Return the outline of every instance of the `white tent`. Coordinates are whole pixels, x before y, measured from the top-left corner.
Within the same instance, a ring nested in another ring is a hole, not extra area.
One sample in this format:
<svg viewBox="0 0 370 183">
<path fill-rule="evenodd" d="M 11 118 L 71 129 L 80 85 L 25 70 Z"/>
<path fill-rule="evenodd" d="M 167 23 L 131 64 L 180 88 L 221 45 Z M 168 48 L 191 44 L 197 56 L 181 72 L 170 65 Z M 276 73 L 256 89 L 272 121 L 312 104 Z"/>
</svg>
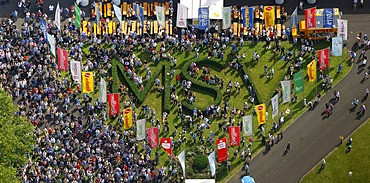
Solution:
<svg viewBox="0 0 370 183">
<path fill-rule="evenodd" d="M 186 178 L 185 183 L 215 183 L 216 182 L 215 179 L 187 179 Z"/>
</svg>

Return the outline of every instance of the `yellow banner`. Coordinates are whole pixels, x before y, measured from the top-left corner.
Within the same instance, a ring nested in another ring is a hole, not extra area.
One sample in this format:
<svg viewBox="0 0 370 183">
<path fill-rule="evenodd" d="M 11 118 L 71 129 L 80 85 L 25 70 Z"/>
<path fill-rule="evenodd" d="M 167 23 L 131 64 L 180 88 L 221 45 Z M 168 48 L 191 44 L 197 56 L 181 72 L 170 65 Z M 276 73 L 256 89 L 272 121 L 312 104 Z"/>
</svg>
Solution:
<svg viewBox="0 0 370 183">
<path fill-rule="evenodd" d="M 266 108 L 265 104 L 259 104 L 261 105 L 256 105 L 255 107 L 256 115 L 257 113 L 258 126 L 260 126 L 262 124 L 266 123 Z"/>
<path fill-rule="evenodd" d="M 124 123 L 124 130 L 131 128 L 133 123 L 132 114 L 132 108 L 130 107 L 125 109 L 124 109 L 123 113 Z"/>
<path fill-rule="evenodd" d="M 94 85 L 93 72 L 82 72 L 82 93 L 89 93 L 94 91 Z"/>
<path fill-rule="evenodd" d="M 309 79 L 310 82 L 312 82 L 316 80 L 316 74 L 317 76 L 316 69 L 316 60 L 313 60 L 312 62 L 307 65 L 307 72 Z"/>
<path fill-rule="evenodd" d="M 263 11 L 265 23 L 266 28 L 274 27 L 275 23 L 275 7 L 273 6 L 264 6 L 264 11 Z"/>
</svg>

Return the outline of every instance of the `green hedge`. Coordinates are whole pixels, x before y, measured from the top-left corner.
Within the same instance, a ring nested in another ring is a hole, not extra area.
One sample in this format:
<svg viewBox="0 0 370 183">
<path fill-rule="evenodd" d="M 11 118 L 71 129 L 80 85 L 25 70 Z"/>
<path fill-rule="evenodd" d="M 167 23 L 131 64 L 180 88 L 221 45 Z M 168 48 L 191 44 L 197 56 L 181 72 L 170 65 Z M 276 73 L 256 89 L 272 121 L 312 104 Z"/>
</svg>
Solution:
<svg viewBox="0 0 370 183">
<path fill-rule="evenodd" d="M 172 72 L 171 71 L 169 62 L 165 62 L 162 67 L 162 79 L 164 87 L 164 93 L 162 102 L 163 110 L 169 114 L 171 109 L 171 104 L 170 95 L 171 89 L 170 91 L 171 81 L 170 75 L 166 74 L 168 73 Z"/>
<path fill-rule="evenodd" d="M 196 170 L 198 171 L 196 172 L 201 172 L 205 170 L 207 167 L 209 163 L 208 164 L 208 160 L 207 156 L 206 156 L 202 154 L 196 156 L 193 162 L 193 169 Z"/>
</svg>

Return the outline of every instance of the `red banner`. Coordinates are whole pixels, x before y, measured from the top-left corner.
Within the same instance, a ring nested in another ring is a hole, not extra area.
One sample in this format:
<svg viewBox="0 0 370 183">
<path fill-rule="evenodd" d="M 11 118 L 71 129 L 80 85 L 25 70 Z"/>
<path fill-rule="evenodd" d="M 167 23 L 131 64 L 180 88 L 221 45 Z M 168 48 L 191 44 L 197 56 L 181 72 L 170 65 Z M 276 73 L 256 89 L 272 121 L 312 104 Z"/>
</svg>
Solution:
<svg viewBox="0 0 370 183">
<path fill-rule="evenodd" d="M 61 70 L 68 71 L 69 67 L 68 69 L 68 55 L 67 50 L 61 49 L 63 48 L 59 48 L 57 49 L 58 61 L 58 70 Z"/>
<path fill-rule="evenodd" d="M 158 127 L 154 127 L 152 128 L 148 128 L 147 130 L 149 145 L 152 148 L 154 148 L 158 146 Z"/>
<path fill-rule="evenodd" d="M 230 146 L 239 146 L 240 144 L 240 127 L 238 126 L 229 126 L 228 128 L 229 138 L 229 142 Z"/>
<path fill-rule="evenodd" d="M 329 48 L 324 49 L 318 51 L 318 55 L 319 69 L 321 70 L 325 70 L 323 69 L 329 68 Z"/>
<path fill-rule="evenodd" d="M 119 100 L 119 94 L 117 93 L 113 93 L 115 94 L 109 94 L 107 95 L 109 106 L 109 114 L 110 116 L 114 116 L 118 115 L 120 111 Z"/>
<path fill-rule="evenodd" d="M 315 28 L 315 15 L 316 9 L 315 7 L 313 8 L 306 9 L 304 10 L 305 16 L 305 21 L 306 29 Z"/>
<path fill-rule="evenodd" d="M 223 138 L 216 140 L 217 151 L 218 157 L 218 162 L 220 163 L 226 160 L 227 158 L 227 147 L 226 140 L 227 142 L 226 138 Z"/>
<path fill-rule="evenodd" d="M 161 138 L 161 145 L 167 153 L 171 156 L 172 156 L 172 143 L 171 138 Z"/>
</svg>

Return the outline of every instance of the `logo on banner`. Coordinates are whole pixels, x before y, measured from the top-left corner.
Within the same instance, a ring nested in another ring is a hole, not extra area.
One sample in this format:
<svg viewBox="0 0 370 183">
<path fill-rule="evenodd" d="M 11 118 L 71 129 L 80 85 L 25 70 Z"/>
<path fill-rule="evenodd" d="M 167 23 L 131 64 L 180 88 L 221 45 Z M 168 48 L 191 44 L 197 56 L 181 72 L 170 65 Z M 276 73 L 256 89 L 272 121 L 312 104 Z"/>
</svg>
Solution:
<svg viewBox="0 0 370 183">
<path fill-rule="evenodd" d="M 263 111 L 264 107 L 262 106 L 258 106 L 259 114 L 259 121 L 261 122 L 265 122 L 265 120 L 263 116 L 264 116 Z"/>
<path fill-rule="evenodd" d="M 224 142 L 221 140 L 217 145 L 217 149 L 220 150 L 226 148 L 226 142 Z"/>
<path fill-rule="evenodd" d="M 118 111 L 116 109 L 117 101 L 115 99 L 115 95 L 113 94 L 114 95 L 110 95 L 110 102 L 111 100 L 110 104 L 111 108 L 110 106 L 111 114 L 113 115 L 117 115 L 118 113 Z"/>
</svg>

